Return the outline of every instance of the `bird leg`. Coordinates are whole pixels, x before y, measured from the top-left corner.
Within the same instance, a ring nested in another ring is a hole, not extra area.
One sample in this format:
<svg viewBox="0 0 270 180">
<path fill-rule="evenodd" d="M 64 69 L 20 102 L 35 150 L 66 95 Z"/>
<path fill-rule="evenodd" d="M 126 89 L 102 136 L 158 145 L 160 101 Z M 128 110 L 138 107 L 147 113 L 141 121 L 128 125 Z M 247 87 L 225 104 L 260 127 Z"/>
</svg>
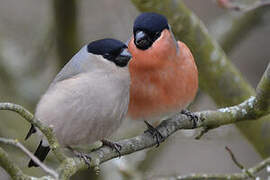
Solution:
<svg viewBox="0 0 270 180">
<path fill-rule="evenodd" d="M 101 141 L 103 144 L 104 145 L 109 147 L 115 150 L 118 154 L 118 155 L 120 159 L 121 155 L 120 151 L 122 147 L 122 146 L 117 143 L 104 139 L 101 140 Z"/>
<path fill-rule="evenodd" d="M 184 110 L 181 110 L 181 114 L 183 114 L 189 117 L 190 117 L 191 120 L 193 124 L 192 126 L 193 128 L 197 127 L 197 123 L 199 119 L 197 115 L 194 115 L 196 114 L 186 109 L 182 109 Z"/>
<path fill-rule="evenodd" d="M 160 132 L 147 121 L 145 119 L 144 122 L 147 126 L 147 130 L 144 132 L 149 132 L 152 136 L 155 140 L 156 138 L 156 145 L 157 143 L 156 147 L 158 147 L 163 140 L 164 138 Z"/>
<path fill-rule="evenodd" d="M 83 159 L 85 163 L 88 167 L 90 170 L 91 167 L 91 163 L 90 165 L 91 159 L 91 158 L 88 154 L 81 152 L 78 151 L 69 146 L 66 147 L 77 157 Z"/>
</svg>

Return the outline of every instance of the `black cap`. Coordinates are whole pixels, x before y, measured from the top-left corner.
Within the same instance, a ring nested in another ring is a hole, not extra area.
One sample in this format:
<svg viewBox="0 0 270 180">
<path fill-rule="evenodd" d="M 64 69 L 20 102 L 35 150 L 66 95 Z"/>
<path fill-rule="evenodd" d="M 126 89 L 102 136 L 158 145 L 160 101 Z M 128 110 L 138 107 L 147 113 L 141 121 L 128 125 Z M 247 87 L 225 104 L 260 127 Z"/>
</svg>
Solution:
<svg viewBox="0 0 270 180">
<path fill-rule="evenodd" d="M 154 34 L 158 32 L 162 32 L 165 29 L 169 29 L 168 21 L 167 21 L 166 17 L 160 14 L 148 12 L 147 13 L 143 13 L 138 16 L 134 22 L 133 31 L 134 35 L 137 31 L 143 31 Z"/>
<path fill-rule="evenodd" d="M 101 55 L 106 59 L 113 62 L 118 66 L 123 67 L 127 65 L 131 57 L 130 53 L 127 50 L 127 46 L 122 42 L 118 40 L 114 39 L 107 38 L 105 39 L 97 40 L 92 42 L 88 44 L 87 49 L 88 52 L 97 55 Z"/>
</svg>

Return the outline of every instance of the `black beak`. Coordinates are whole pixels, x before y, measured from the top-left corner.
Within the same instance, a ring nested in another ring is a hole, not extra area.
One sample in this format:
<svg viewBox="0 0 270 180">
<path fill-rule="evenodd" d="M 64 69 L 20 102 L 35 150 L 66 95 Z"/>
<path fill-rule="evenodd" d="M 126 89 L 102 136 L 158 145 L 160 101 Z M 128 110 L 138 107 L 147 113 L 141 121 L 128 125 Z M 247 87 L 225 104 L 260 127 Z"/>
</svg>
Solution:
<svg viewBox="0 0 270 180">
<path fill-rule="evenodd" d="M 149 35 L 142 31 L 137 31 L 134 36 L 134 42 L 137 48 L 144 50 L 148 49 L 152 44 L 152 42 L 149 36 Z"/>
<path fill-rule="evenodd" d="M 129 52 L 127 48 L 126 48 L 116 57 L 115 62 L 118 66 L 123 67 L 127 65 L 129 61 L 132 57 L 132 56 Z"/>
<path fill-rule="evenodd" d="M 148 37 L 147 36 L 143 31 L 138 31 L 137 33 L 136 31 L 135 38 L 135 43 L 137 44 L 141 44 L 143 40 L 144 40 Z"/>
</svg>

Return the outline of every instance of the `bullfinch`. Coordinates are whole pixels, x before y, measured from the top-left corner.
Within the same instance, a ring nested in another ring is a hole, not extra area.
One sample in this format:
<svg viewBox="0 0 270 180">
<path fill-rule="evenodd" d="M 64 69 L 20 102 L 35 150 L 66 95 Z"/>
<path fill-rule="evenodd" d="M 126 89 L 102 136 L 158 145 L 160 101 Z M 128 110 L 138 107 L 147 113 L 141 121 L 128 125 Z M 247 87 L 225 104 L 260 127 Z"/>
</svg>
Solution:
<svg viewBox="0 0 270 180">
<path fill-rule="evenodd" d="M 35 117 L 47 125 L 52 126 L 58 140 L 61 145 L 68 147 L 75 145 L 89 144 L 107 137 L 116 131 L 126 114 L 128 109 L 129 99 L 130 77 L 128 69 L 128 64 L 131 57 L 126 45 L 120 41 L 113 39 L 103 39 L 94 41 L 89 44 L 84 46 L 62 69 L 57 75 L 50 85 L 48 89 L 41 98 L 36 108 Z M 34 155 L 42 161 L 45 159 L 50 149 L 49 145 L 45 137 L 41 135 L 41 141 Z M 33 125 L 26 137 L 26 140 L 32 134 L 38 131 Z M 37 166 L 32 160 L 28 163 L 28 167 Z"/>
<path fill-rule="evenodd" d="M 184 109 L 191 103 L 195 96 L 198 88 L 198 71 L 191 52 L 187 46 L 182 41 L 176 41 L 166 18 L 162 15 L 154 13 L 141 13 L 135 20 L 133 28 L 133 35 L 128 44 L 128 48 L 132 56 L 132 60 L 129 64 L 129 68 L 131 80 L 130 93 L 130 99 L 128 115 L 131 119 L 148 120 L 156 120 L 173 114 L 182 110 L 183 113 L 190 115 L 190 113 Z M 151 128 L 150 124 L 146 122 L 149 128 Z"/>
</svg>

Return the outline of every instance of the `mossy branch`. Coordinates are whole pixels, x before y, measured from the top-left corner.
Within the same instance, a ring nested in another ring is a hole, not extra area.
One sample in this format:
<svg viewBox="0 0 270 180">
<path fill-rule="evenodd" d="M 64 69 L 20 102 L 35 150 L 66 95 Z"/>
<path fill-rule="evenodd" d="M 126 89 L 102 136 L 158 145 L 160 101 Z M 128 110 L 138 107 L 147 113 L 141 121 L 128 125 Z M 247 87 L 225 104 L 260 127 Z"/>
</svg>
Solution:
<svg viewBox="0 0 270 180">
<path fill-rule="evenodd" d="M 166 139 L 175 132 L 181 129 L 187 129 L 202 128 L 209 129 L 216 128 L 223 125 L 240 122 L 240 121 L 255 120 L 270 113 L 270 102 L 269 98 L 270 94 L 270 62 L 257 88 L 257 93 L 256 97 L 251 97 L 245 101 L 238 105 L 220 109 L 213 111 L 205 111 L 194 113 L 199 117 L 195 121 L 188 116 L 178 113 L 171 117 L 161 122 L 157 129 L 161 134 Z M 148 133 L 146 132 L 133 138 L 122 140 L 117 143 L 123 147 L 119 152 L 123 155 L 130 154 L 156 145 L 156 140 Z M 46 136 L 46 137 L 51 139 L 49 142 L 52 147 L 57 142 L 52 130 L 44 125 L 39 121 L 33 118 L 32 114 L 21 106 L 9 103 L 0 103 L 0 110 L 11 110 L 17 112 L 29 122 L 33 124 L 43 132 Z M 88 167 L 82 159 L 76 157 L 72 158 L 65 157 L 65 156 L 61 154 L 64 158 L 57 170 L 59 179 L 68 179 L 79 170 L 85 169 Z M 99 165 L 114 158 L 118 158 L 118 153 L 108 147 L 104 146 L 99 149 L 92 152 L 88 155 L 92 158 L 91 165 L 97 172 L 99 169 Z M 14 174 L 16 170 L 21 171 L 11 162 L 7 164 L 1 163 L 8 172 Z M 8 158 L 6 153 L 0 154 L 0 159 Z M 11 164 L 14 170 L 8 170 Z M 55 153 L 57 157 L 59 154 Z M 262 168 L 258 168 L 259 171 Z"/>
</svg>

